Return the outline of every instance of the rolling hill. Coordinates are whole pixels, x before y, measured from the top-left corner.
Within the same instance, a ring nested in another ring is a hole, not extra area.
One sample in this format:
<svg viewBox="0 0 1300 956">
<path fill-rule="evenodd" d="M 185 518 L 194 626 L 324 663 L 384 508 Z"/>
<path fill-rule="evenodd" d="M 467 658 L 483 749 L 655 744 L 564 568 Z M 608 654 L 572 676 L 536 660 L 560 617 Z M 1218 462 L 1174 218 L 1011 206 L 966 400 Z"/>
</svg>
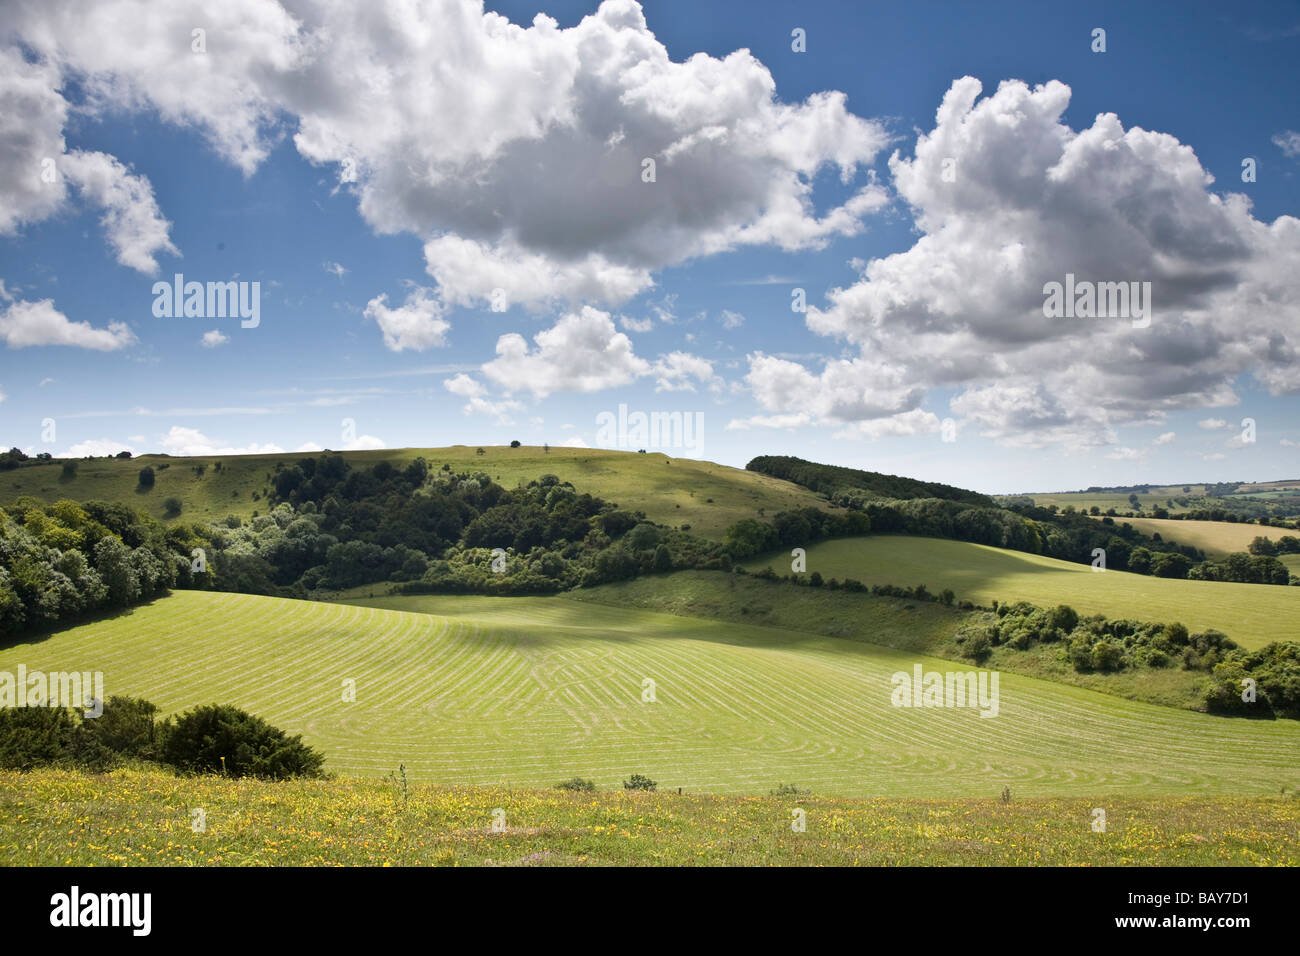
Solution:
<svg viewBox="0 0 1300 956">
<path fill-rule="evenodd" d="M 483 471 L 508 488 L 550 473 L 584 491 L 631 510 L 643 510 L 652 521 L 673 526 L 689 525 L 693 533 L 718 541 L 726 528 L 739 520 L 801 507 L 832 508 L 828 502 L 803 487 L 758 473 L 699 460 L 605 449 L 490 446 L 480 456 L 473 446 L 440 448 L 349 451 L 344 456 L 356 467 L 387 461 L 400 467 L 421 456 L 435 469 L 449 463 L 454 471 Z M 290 463 L 319 453 L 286 453 L 269 455 L 175 458 L 149 454 L 131 460 L 101 459 L 81 460 L 75 478 L 63 479 L 59 463 L 27 465 L 0 474 L 0 507 L 20 496 L 29 494 L 51 502 L 60 499 L 120 501 L 167 521 L 163 501 L 175 495 L 185 503 L 181 521 L 218 521 L 231 513 L 247 519 L 255 511 L 266 512 L 276 463 Z M 155 468 L 155 486 L 147 492 L 138 487 L 138 474 L 145 465 Z"/>
<path fill-rule="evenodd" d="M 1166 579 L 1117 571 L 1095 572 L 1090 566 L 976 544 L 941 539 L 888 535 L 822 541 L 807 549 L 807 572 L 819 571 L 824 578 L 854 578 L 866 584 L 925 585 L 933 592 L 951 588 L 958 599 L 986 606 L 998 601 L 1026 600 L 1039 605 L 1068 604 L 1081 613 L 1142 620 L 1180 621 L 1193 630 L 1216 627 L 1249 649 L 1278 640 L 1300 640 L 1300 587 Z M 789 556 L 779 555 L 745 562 L 751 572 L 770 565 L 781 575 L 790 572 Z"/>
<path fill-rule="evenodd" d="M 632 773 L 646 773 L 664 788 L 756 795 L 789 781 L 824 795 L 958 798 L 996 795 L 1004 785 L 1027 797 L 1109 794 L 1264 794 L 1300 784 L 1300 738 L 1290 722 L 1231 720 L 1154 706 L 1007 673 L 1001 675 L 998 717 L 982 718 L 975 709 L 891 707 L 891 674 L 919 665 L 939 671 L 966 668 L 899 650 L 784 630 L 548 598 L 375 598 L 403 610 L 201 592 L 180 592 L 133 611 L 0 650 L 0 670 L 101 670 L 107 694 L 146 696 L 167 712 L 216 701 L 244 707 L 325 750 L 331 771 L 379 777 L 404 764 L 411 779 L 465 785 L 548 786 L 579 773 L 608 789 Z M 654 681 L 656 702 L 643 702 L 646 678 Z M 342 699 L 346 680 L 355 680 L 355 703 Z"/>
<path fill-rule="evenodd" d="M 1117 523 L 1127 523 L 1147 535 L 1158 534 L 1165 540 L 1195 547 L 1204 551 L 1209 558 L 1219 558 L 1231 552 L 1245 552 L 1254 538 L 1262 536 L 1275 541 L 1283 535 L 1296 535 L 1295 530 L 1261 526 L 1255 523 L 1191 520 L 1178 520 L 1135 517 L 1131 518 L 1115 519 Z"/>
</svg>

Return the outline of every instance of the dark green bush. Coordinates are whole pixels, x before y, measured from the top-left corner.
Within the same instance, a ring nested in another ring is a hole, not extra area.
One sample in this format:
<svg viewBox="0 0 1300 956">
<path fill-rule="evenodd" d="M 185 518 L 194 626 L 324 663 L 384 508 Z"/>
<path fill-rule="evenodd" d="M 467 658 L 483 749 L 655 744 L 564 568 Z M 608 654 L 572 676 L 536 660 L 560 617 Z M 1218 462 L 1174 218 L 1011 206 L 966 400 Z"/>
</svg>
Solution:
<svg viewBox="0 0 1300 956">
<path fill-rule="evenodd" d="M 35 706 L 0 708 L 0 769 L 28 771 L 36 767 L 69 760 L 77 736 L 78 718 L 74 712 L 63 708 Z"/>
<path fill-rule="evenodd" d="M 221 773 L 237 777 L 249 776 L 273 779 L 321 776 L 325 756 L 302 742 L 300 736 L 289 736 L 260 718 L 229 705 L 204 705 L 192 709 L 166 724 L 162 749 L 163 761 L 182 771 L 194 773 Z"/>
</svg>

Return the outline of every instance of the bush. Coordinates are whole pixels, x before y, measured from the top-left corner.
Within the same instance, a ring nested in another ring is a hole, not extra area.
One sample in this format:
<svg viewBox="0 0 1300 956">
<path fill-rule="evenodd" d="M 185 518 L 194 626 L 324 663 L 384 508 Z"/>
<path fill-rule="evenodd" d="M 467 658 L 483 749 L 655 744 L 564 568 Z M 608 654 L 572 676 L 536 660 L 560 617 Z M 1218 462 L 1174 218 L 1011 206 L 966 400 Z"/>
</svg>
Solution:
<svg viewBox="0 0 1300 956">
<path fill-rule="evenodd" d="M 992 642 L 986 630 L 980 630 L 969 635 L 963 643 L 963 656 L 970 658 L 978 664 L 982 664 L 992 652 Z"/>
<path fill-rule="evenodd" d="M 153 467 L 146 466 L 139 471 L 138 480 L 139 487 L 147 489 L 152 488 L 155 483 L 155 473 Z"/>
<path fill-rule="evenodd" d="M 97 772 L 109 770 L 124 758 L 154 759 L 156 739 L 154 717 L 157 708 L 148 701 L 115 695 L 105 702 L 100 717 L 87 719 L 76 709 L 39 706 L 0 708 L 0 768 L 27 771 L 39 766 L 54 764 L 75 765 Z"/>
<path fill-rule="evenodd" d="M 1091 666 L 1093 670 L 1105 672 L 1119 670 L 1122 665 L 1123 655 L 1123 647 L 1110 641 L 1099 641 L 1091 648 Z"/>
<path fill-rule="evenodd" d="M 657 786 L 656 782 L 641 774 L 633 774 L 630 779 L 624 781 L 624 789 L 629 790 L 655 791 Z"/>
<path fill-rule="evenodd" d="M 74 742 L 77 730 L 77 719 L 73 711 L 55 707 L 32 706 L 0 708 L 0 768 L 26 772 L 36 767 L 67 760 Z"/>
<path fill-rule="evenodd" d="M 70 480 L 76 477 L 78 470 L 79 462 L 74 460 L 68 460 L 63 462 L 61 470 L 61 476 L 63 479 Z"/>
<path fill-rule="evenodd" d="M 512 440 L 510 444 L 510 448 L 517 448 L 521 447 L 521 442 L 517 440 Z"/>
<path fill-rule="evenodd" d="M 76 762 L 100 772 L 110 769 L 125 759 L 155 760 L 158 756 L 157 750 L 158 736 L 155 720 L 157 707 L 147 700 L 114 695 L 104 703 L 101 715 L 94 719 L 83 719 L 75 746 Z"/>
<path fill-rule="evenodd" d="M 169 497 L 164 500 L 164 512 L 167 517 L 175 517 L 181 514 L 183 506 L 183 502 L 178 497 Z"/>
<path fill-rule="evenodd" d="M 594 792 L 596 789 L 594 782 L 577 776 L 556 785 L 555 789 L 580 792 Z"/>
<path fill-rule="evenodd" d="M 300 736 L 289 736 L 260 718 L 228 705 L 204 705 L 192 709 L 165 725 L 162 759 L 177 769 L 192 773 L 222 773 L 237 777 L 251 776 L 273 779 L 322 776 L 323 755 L 302 742 Z"/>
</svg>

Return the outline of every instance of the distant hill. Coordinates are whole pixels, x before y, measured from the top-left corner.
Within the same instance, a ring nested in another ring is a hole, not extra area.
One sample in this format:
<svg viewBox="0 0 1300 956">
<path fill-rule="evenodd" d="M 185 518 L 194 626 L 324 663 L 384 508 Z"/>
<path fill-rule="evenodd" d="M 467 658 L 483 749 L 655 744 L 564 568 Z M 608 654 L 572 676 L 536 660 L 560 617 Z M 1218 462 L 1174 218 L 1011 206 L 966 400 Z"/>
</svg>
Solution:
<svg viewBox="0 0 1300 956">
<path fill-rule="evenodd" d="M 935 498 L 993 507 L 994 500 L 987 495 L 945 484 L 832 465 L 820 464 L 789 456 L 758 456 L 746 465 L 747 470 L 790 481 L 830 497 L 837 491 L 850 489 L 864 491 L 879 497 L 898 499 Z"/>
<path fill-rule="evenodd" d="M 356 468 L 387 462 L 400 469 L 422 456 L 435 471 L 448 463 L 454 471 L 482 471 L 508 489 L 550 473 L 584 491 L 630 510 L 642 510 L 651 521 L 677 527 L 689 526 L 692 534 L 720 541 L 726 528 L 740 520 L 802 508 L 831 509 L 831 504 L 804 488 L 761 474 L 706 461 L 608 449 L 526 446 L 515 448 L 500 446 L 453 446 L 437 448 L 409 448 L 339 452 Z M 79 460 L 74 474 L 64 474 L 60 460 L 43 463 L 30 462 L 0 474 L 0 508 L 20 497 L 29 494 L 50 503 L 60 499 L 116 501 L 146 511 L 164 522 L 220 521 L 230 513 L 247 520 L 255 512 L 268 513 L 277 465 L 291 466 L 320 452 L 285 452 L 263 455 L 187 457 L 145 455 L 132 459 L 99 458 Z M 146 490 L 139 485 L 138 474 L 145 465 L 155 469 L 155 483 Z M 169 515 L 163 502 L 174 495 L 184 503 L 181 516 Z"/>
</svg>

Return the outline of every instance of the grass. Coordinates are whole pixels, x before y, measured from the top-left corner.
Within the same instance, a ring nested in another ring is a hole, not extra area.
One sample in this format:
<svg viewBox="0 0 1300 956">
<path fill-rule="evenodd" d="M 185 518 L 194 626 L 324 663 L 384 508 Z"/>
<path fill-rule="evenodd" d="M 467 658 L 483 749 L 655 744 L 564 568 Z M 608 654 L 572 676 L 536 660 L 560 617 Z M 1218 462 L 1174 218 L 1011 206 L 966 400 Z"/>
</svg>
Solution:
<svg viewBox="0 0 1300 956">
<path fill-rule="evenodd" d="M 0 772 L 0 865 L 156 866 L 465 865 L 540 866 L 583 865 L 1200 865 L 1298 865 L 1300 802 L 1291 797 L 1145 799 L 1122 796 L 1084 799 L 850 800 L 817 796 L 745 798 L 673 793 L 567 793 L 555 790 L 412 786 L 408 803 L 385 782 L 353 780 L 270 782 L 184 777 L 128 769 L 105 776 L 42 769 L 26 775 Z M 204 809 L 206 829 L 198 834 L 191 829 L 192 809 Z M 1091 830 L 1096 807 L 1106 811 L 1106 832 Z M 796 807 L 806 813 L 806 829 L 795 833 L 791 825 Z M 504 831 L 492 832 L 493 810 L 504 810 Z"/>
<path fill-rule="evenodd" d="M 748 624 L 754 623 L 867 642 L 971 665 L 956 637 L 962 624 L 986 618 L 987 612 L 965 612 L 933 602 L 919 602 L 823 588 L 797 586 L 783 581 L 766 582 L 747 575 L 727 575 L 720 572 L 681 572 L 670 575 L 638 579 L 567 593 L 569 599 L 626 607 L 669 610 L 673 613 Z M 1131 668 L 1113 673 L 1079 672 L 1067 661 L 1063 644 L 1037 644 L 1023 652 L 1003 645 L 993 649 L 983 668 L 1041 678 L 1135 700 L 1202 712 L 1208 674 L 1181 668 Z"/>
<path fill-rule="evenodd" d="M 1061 508 L 1072 506 L 1080 510 L 1088 510 L 1095 505 L 1102 511 L 1112 508 L 1120 512 L 1132 510 L 1132 505 L 1129 499 L 1130 492 L 1097 492 L 1078 491 L 1074 492 L 1026 493 L 1038 507 L 1047 507 L 1054 504 Z M 1177 498 L 1204 496 L 1206 486 L 1201 484 L 1190 485 L 1152 486 L 1149 493 L 1137 493 L 1139 501 L 1144 509 L 1163 507 L 1172 512 L 1191 510 L 1177 504 Z M 998 495 L 995 501 L 1015 496 Z M 1184 487 L 1191 489 L 1185 492 Z"/>
<path fill-rule="evenodd" d="M 807 549 L 807 572 L 819 571 L 825 578 L 855 578 L 867 584 L 886 583 L 904 586 L 924 584 L 933 592 L 951 588 L 959 599 L 990 606 L 993 601 L 1025 600 L 1045 606 L 1068 604 L 1083 614 L 1100 613 L 1108 617 L 1171 622 L 1180 621 L 1193 631 L 1216 627 L 1245 647 L 1256 648 L 1277 640 L 1300 640 L 1300 587 L 1166 579 L 1115 571 L 1095 572 L 1090 566 L 976 544 L 923 537 L 875 535 L 822 542 Z M 780 573 L 789 573 L 789 558 L 778 556 L 746 562 L 750 571 L 770 565 Z"/>
<path fill-rule="evenodd" d="M 792 780 L 824 796 L 988 798 L 1007 786 L 1026 798 L 1094 795 L 1262 795 L 1300 786 L 1300 736 L 1289 721 L 1235 721 L 1145 704 L 1009 673 L 1000 674 L 999 716 L 982 719 L 973 708 L 902 709 L 891 706 L 891 675 L 917 664 L 942 672 L 953 665 L 907 651 L 787 630 L 550 598 L 375 598 L 402 610 L 201 592 L 180 592 L 127 613 L 0 651 L 0 670 L 102 670 L 106 693 L 148 697 L 167 713 L 214 700 L 248 709 L 327 752 L 330 771 L 377 778 L 405 764 L 411 780 L 459 785 L 541 787 L 579 775 L 608 790 L 635 772 L 688 791 L 756 795 Z M 642 701 L 646 678 L 655 681 L 656 702 Z M 356 702 L 342 701 L 347 679 L 356 680 Z"/>
<path fill-rule="evenodd" d="M 1127 523 L 1147 535 L 1159 534 L 1163 540 L 1198 548 L 1204 551 L 1209 558 L 1218 558 L 1232 552 L 1246 552 L 1252 540 L 1257 537 L 1270 538 L 1275 542 L 1284 535 L 1296 535 L 1295 530 L 1269 527 L 1253 524 L 1213 521 L 1142 518 L 1116 518 L 1116 524 Z"/>
<path fill-rule="evenodd" d="M 550 472 L 579 489 L 633 510 L 643 510 L 652 521 L 677 527 L 688 523 L 695 534 L 720 541 L 724 529 L 741 519 L 802 507 L 830 508 L 830 504 L 805 488 L 771 477 L 706 461 L 604 449 L 592 449 L 489 446 L 481 456 L 473 446 L 454 446 L 449 448 L 401 449 L 347 452 L 346 457 L 356 468 L 387 461 L 402 467 L 421 455 L 436 470 L 449 463 L 455 471 L 484 471 L 508 489 Z M 266 514 L 276 463 L 289 464 L 314 453 L 284 453 L 265 455 L 188 458 L 148 455 L 131 460 L 99 459 L 81 461 L 76 478 L 62 481 L 60 463 L 23 467 L 0 474 L 0 507 L 22 495 L 32 495 L 50 502 L 63 498 L 116 500 L 144 510 L 163 521 L 217 521 L 232 513 L 246 519 L 256 510 Z M 156 470 L 156 484 L 147 493 L 138 488 L 138 473 L 147 464 Z M 162 502 L 174 495 L 186 504 L 179 518 L 167 517 Z M 201 478 L 192 469 L 198 464 L 207 465 Z"/>
</svg>

